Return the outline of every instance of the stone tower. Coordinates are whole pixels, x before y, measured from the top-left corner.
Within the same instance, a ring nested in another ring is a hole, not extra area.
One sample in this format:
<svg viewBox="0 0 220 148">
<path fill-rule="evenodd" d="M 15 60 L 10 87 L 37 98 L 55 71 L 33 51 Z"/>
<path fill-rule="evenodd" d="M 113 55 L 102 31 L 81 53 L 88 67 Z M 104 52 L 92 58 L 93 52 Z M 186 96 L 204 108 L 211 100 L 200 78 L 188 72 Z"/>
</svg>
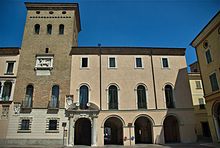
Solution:
<svg viewBox="0 0 220 148">
<path fill-rule="evenodd" d="M 64 108 L 65 100 L 66 95 L 70 95 L 71 56 L 69 55 L 72 47 L 77 46 L 78 33 L 80 30 L 79 8 L 77 3 L 31 3 L 25 3 L 27 10 L 26 22 L 24 30 L 23 39 L 20 56 L 20 61 L 18 71 L 14 102 L 21 105 L 21 111 L 30 110 L 37 108 L 46 109 L 55 109 Z"/>
</svg>

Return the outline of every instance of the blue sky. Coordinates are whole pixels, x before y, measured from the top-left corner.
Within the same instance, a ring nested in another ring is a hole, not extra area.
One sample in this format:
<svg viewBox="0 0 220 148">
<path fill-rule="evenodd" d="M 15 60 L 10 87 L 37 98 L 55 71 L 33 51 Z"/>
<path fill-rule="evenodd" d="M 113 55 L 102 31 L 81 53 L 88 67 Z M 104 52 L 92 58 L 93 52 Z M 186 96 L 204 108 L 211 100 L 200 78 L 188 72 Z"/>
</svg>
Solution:
<svg viewBox="0 0 220 148">
<path fill-rule="evenodd" d="M 81 26 L 82 30 L 79 34 L 79 46 L 96 46 L 100 43 L 104 46 L 123 46 L 158 47 L 182 47 L 187 48 L 186 53 L 187 64 L 189 65 L 196 60 L 195 48 L 190 47 L 190 43 L 201 30 L 220 9 L 220 0 L 25 0 L 29 2 L 78 2 L 80 7 Z M 24 0 L 0 0 L 0 47 L 21 47 L 23 33 L 25 21 L 26 11 Z"/>
</svg>

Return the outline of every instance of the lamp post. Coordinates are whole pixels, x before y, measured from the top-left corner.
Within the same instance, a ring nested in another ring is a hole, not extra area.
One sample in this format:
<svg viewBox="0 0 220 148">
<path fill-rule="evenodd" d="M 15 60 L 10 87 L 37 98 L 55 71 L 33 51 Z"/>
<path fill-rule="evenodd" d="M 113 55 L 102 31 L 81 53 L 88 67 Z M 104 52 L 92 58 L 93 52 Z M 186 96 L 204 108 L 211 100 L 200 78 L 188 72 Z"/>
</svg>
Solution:
<svg viewBox="0 0 220 148">
<path fill-rule="evenodd" d="M 63 147 L 64 145 L 64 138 L 66 134 L 65 128 L 66 126 L 66 122 L 62 122 L 63 132 Z"/>
</svg>

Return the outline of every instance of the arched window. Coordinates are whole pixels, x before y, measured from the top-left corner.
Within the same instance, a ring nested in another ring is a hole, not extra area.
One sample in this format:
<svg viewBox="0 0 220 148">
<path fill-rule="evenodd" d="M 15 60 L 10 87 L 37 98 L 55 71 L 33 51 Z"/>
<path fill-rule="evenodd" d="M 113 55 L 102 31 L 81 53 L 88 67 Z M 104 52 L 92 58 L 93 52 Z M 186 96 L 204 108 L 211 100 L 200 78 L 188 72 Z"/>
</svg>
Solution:
<svg viewBox="0 0 220 148">
<path fill-rule="evenodd" d="M 40 30 L 40 25 L 39 24 L 35 24 L 34 29 L 35 34 L 39 34 Z"/>
<path fill-rule="evenodd" d="M 80 87 L 80 94 L 79 98 L 80 96 L 79 101 L 80 105 L 80 109 L 86 109 L 87 107 L 88 100 L 89 94 L 89 90 L 87 86 L 85 85 L 84 85 Z"/>
<path fill-rule="evenodd" d="M 9 101 L 11 95 L 12 83 L 13 82 L 6 81 L 4 84 L 2 96 L 2 100 L 5 101 Z"/>
<path fill-rule="evenodd" d="M 109 98 L 109 109 L 118 109 L 118 90 L 116 86 L 112 85 L 109 87 L 108 93 L 110 94 L 108 94 Z"/>
<path fill-rule="evenodd" d="M 64 26 L 65 25 L 61 24 L 59 26 L 59 34 L 64 34 Z"/>
<path fill-rule="evenodd" d="M 47 34 L 52 34 L 52 26 L 53 25 L 49 24 L 47 26 Z"/>
<path fill-rule="evenodd" d="M 26 92 L 25 99 L 23 105 L 25 105 L 25 107 L 31 107 L 32 106 L 33 92 L 34 87 L 32 85 L 28 85 L 26 88 Z"/>
<path fill-rule="evenodd" d="M 172 86 L 168 85 L 165 86 L 165 90 L 166 104 L 167 108 L 174 108 L 173 92 L 173 90 Z"/>
<path fill-rule="evenodd" d="M 146 97 L 146 90 L 144 86 L 143 85 L 139 85 L 137 88 L 137 92 L 138 104 L 138 109 L 142 109 L 140 108 L 144 109 L 142 108 L 146 109 L 147 108 Z"/>
<path fill-rule="evenodd" d="M 52 88 L 52 94 L 50 103 L 50 107 L 54 108 L 58 108 L 59 94 L 59 86 L 58 85 L 54 85 Z"/>
</svg>

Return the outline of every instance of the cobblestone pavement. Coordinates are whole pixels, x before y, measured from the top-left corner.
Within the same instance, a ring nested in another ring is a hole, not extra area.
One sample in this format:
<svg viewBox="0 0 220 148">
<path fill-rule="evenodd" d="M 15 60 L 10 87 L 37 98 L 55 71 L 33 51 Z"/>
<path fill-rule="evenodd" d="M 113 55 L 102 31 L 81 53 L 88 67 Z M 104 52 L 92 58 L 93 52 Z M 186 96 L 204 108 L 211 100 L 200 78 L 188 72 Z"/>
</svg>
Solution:
<svg viewBox="0 0 220 148">
<path fill-rule="evenodd" d="M 216 144 L 210 143 L 196 143 L 192 144 L 173 144 L 165 145 L 147 144 L 143 144 L 132 146 L 125 146 L 113 145 L 109 145 L 102 147 L 95 147 L 98 148 L 220 148 L 220 143 Z M 70 148 L 72 147 L 65 147 L 57 145 L 0 145 L 0 148 Z M 90 148 L 90 146 L 84 146 L 78 145 L 80 146 L 74 146 L 73 148 Z"/>
</svg>

